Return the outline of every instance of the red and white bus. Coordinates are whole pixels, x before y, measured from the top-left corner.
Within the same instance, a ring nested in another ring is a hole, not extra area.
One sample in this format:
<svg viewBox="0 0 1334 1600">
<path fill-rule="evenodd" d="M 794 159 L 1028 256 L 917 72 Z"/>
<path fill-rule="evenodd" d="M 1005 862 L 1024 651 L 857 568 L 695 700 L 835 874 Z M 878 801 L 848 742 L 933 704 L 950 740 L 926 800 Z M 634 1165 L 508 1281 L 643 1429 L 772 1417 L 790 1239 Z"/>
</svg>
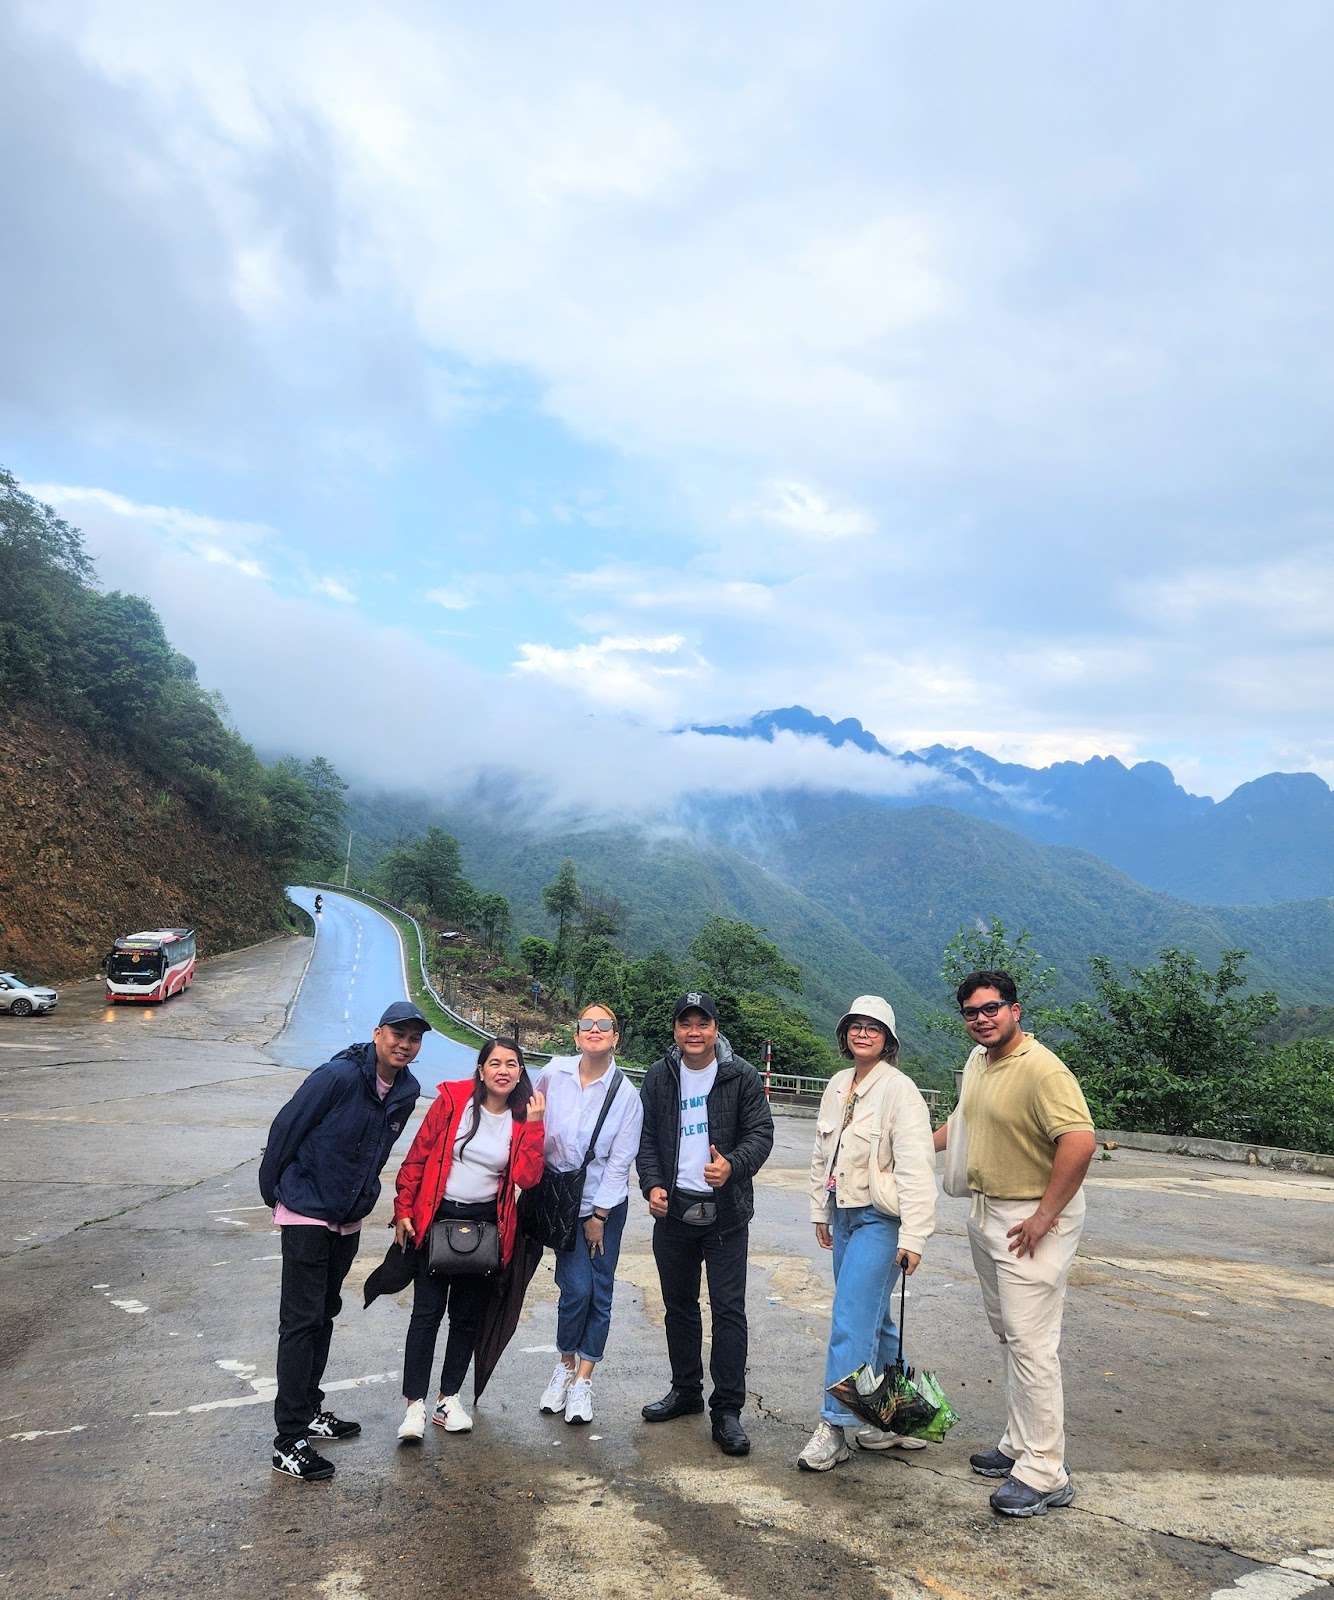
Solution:
<svg viewBox="0 0 1334 1600">
<path fill-rule="evenodd" d="M 195 978 L 196 944 L 194 930 L 173 928 L 138 932 L 118 939 L 106 963 L 106 992 L 108 1001 L 158 1002 L 189 987 Z"/>
</svg>

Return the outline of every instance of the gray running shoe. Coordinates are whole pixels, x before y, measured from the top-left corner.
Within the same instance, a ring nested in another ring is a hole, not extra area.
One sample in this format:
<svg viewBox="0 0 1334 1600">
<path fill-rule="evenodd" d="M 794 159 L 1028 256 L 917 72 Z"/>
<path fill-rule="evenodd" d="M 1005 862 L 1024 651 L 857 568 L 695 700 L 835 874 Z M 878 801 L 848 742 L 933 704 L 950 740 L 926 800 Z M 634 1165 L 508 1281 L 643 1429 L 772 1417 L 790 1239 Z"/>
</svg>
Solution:
<svg viewBox="0 0 1334 1600">
<path fill-rule="evenodd" d="M 974 1472 L 985 1477 L 998 1478 L 1005 1478 L 1009 1476 L 1015 1464 L 1014 1460 L 997 1448 L 989 1451 L 976 1453 L 970 1456 L 970 1464 Z"/>
<path fill-rule="evenodd" d="M 1049 1507 L 1066 1507 L 1073 1501 L 1075 1494 L 1074 1480 L 1068 1476 L 1064 1485 L 1050 1492 L 1037 1491 L 1012 1475 L 989 1497 L 992 1509 L 1003 1515 L 1018 1517 L 1030 1517 L 1044 1515 Z"/>
</svg>

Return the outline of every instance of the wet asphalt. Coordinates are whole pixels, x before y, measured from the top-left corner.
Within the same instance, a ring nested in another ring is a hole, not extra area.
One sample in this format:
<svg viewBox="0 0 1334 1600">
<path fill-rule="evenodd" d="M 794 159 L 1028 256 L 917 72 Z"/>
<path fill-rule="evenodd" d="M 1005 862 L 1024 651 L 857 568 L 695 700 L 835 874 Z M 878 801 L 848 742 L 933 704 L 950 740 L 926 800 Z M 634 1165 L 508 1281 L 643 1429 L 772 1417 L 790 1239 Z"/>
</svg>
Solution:
<svg viewBox="0 0 1334 1600">
<path fill-rule="evenodd" d="M 582 1596 L 587 1600 L 835 1595 L 1273 1597 L 1328 1592 L 1315 1572 L 1334 1543 L 1334 1181 L 1116 1151 L 1091 1172 L 1089 1221 L 1067 1304 L 1064 1356 L 1075 1506 L 1023 1524 L 995 1518 L 966 1455 L 994 1443 L 1000 1425 L 999 1366 L 968 1262 L 962 1203 L 941 1199 L 939 1228 L 908 1298 L 908 1356 L 937 1370 L 964 1418 L 942 1447 L 854 1458 L 827 1476 L 799 1474 L 793 1463 L 816 1418 L 831 1284 L 805 1215 L 810 1123 L 783 1116 L 752 1233 L 750 1458 L 721 1458 L 698 1417 L 650 1428 L 638 1408 L 667 1387 L 660 1312 L 645 1214 L 633 1196 L 607 1362 L 597 1376 L 594 1425 L 583 1430 L 537 1414 L 536 1401 L 554 1362 L 554 1284 L 544 1261 L 518 1333 L 477 1410 L 475 1432 L 395 1445 L 407 1295 L 362 1310 L 359 1285 L 388 1242 L 386 1199 L 368 1223 L 329 1360 L 330 1404 L 363 1423 L 361 1438 L 328 1447 L 339 1467 L 331 1483 L 303 1486 L 268 1469 L 279 1244 L 255 1185 L 267 1123 L 308 1069 L 368 1028 L 403 985 L 396 935 L 370 907 L 328 895 L 316 940 L 283 940 L 202 963 L 194 990 L 160 1008 L 107 1011 L 97 985 L 74 986 L 52 1019 L 0 1019 L 0 1358 L 4 1372 L 0 1460 L 0 1591 L 30 1597 L 77 1595 Z M 424 1084 L 470 1071 L 472 1051 L 435 1039 L 418 1072 Z"/>
</svg>

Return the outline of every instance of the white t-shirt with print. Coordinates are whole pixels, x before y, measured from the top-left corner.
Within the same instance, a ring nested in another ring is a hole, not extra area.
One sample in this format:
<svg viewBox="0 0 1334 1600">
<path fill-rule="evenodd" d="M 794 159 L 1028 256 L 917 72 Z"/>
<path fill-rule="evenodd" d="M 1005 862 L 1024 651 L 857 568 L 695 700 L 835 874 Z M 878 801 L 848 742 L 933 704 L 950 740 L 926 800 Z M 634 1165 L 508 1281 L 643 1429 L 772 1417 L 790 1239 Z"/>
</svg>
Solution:
<svg viewBox="0 0 1334 1600">
<path fill-rule="evenodd" d="M 715 1058 L 704 1068 L 695 1071 L 681 1064 L 680 1137 L 677 1167 L 678 1188 L 697 1193 L 708 1192 L 703 1169 L 710 1159 L 710 1141 L 708 1121 L 707 1097 L 716 1080 L 717 1063 Z"/>
</svg>

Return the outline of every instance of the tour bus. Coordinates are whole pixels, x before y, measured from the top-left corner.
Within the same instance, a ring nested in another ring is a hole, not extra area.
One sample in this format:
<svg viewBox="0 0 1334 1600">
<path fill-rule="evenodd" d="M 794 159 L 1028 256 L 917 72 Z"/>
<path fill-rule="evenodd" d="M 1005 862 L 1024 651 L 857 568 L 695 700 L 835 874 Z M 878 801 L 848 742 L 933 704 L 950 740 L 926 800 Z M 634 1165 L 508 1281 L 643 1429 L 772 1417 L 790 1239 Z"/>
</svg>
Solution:
<svg viewBox="0 0 1334 1600">
<path fill-rule="evenodd" d="M 189 987 L 195 975 L 196 947 L 194 930 L 171 928 L 134 933 L 118 939 L 106 962 L 106 994 L 109 1002 L 128 1001 L 158 1002 Z"/>
</svg>

